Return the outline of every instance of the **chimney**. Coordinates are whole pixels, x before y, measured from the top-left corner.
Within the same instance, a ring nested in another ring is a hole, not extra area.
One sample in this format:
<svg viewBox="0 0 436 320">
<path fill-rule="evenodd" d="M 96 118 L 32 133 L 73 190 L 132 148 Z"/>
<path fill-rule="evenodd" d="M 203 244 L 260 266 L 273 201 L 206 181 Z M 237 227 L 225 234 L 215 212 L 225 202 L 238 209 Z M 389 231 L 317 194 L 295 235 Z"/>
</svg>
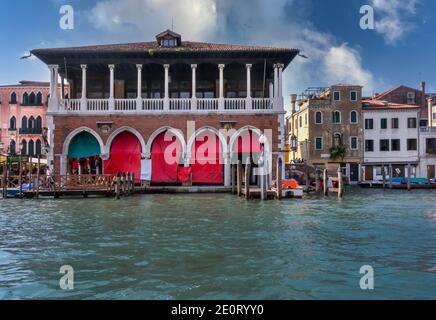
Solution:
<svg viewBox="0 0 436 320">
<path fill-rule="evenodd" d="M 433 100 L 431 96 L 428 100 L 428 127 L 431 128 L 433 127 L 433 116 L 432 112 L 433 106 Z"/>
<path fill-rule="evenodd" d="M 422 94 L 424 95 L 422 96 L 425 96 L 426 90 L 426 83 L 425 81 L 421 81 L 420 85 Z"/>
<path fill-rule="evenodd" d="M 296 94 L 292 94 L 291 97 L 291 110 L 292 114 L 295 114 L 296 112 L 296 108 L 297 96 Z"/>
</svg>

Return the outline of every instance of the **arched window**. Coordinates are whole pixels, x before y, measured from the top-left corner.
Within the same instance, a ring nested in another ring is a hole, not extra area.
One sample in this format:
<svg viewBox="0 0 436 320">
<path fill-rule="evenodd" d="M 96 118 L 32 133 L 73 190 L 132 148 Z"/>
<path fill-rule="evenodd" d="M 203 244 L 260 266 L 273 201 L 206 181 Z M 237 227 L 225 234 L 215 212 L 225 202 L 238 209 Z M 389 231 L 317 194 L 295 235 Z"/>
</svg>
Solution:
<svg viewBox="0 0 436 320">
<path fill-rule="evenodd" d="M 358 115 L 357 111 L 353 110 L 352 112 L 351 110 L 350 119 L 350 123 L 353 124 L 357 124 L 358 122 Z"/>
<path fill-rule="evenodd" d="M 10 99 L 10 104 L 17 104 L 17 94 L 14 92 L 12 92 Z"/>
<path fill-rule="evenodd" d="M 9 128 L 12 132 L 12 130 L 16 130 L 16 118 L 14 115 L 10 120 L 10 128 Z"/>
<path fill-rule="evenodd" d="M 332 122 L 336 124 L 340 124 L 341 122 L 341 112 L 339 111 L 334 111 L 332 117 Z"/>
<path fill-rule="evenodd" d="M 23 139 L 21 143 L 22 148 L 21 149 L 21 155 L 28 155 L 27 142 Z"/>
<path fill-rule="evenodd" d="M 36 105 L 41 106 L 43 105 L 42 98 L 42 93 L 40 92 L 39 91 L 36 97 Z"/>
<path fill-rule="evenodd" d="M 28 128 L 32 130 L 36 128 L 36 122 L 34 117 L 32 115 L 29 119 L 29 121 Z"/>
<path fill-rule="evenodd" d="M 30 140 L 28 144 L 28 155 L 31 156 L 35 156 L 35 145 L 33 140 Z"/>
<path fill-rule="evenodd" d="M 36 129 L 38 130 L 42 130 L 42 120 L 41 116 L 38 116 L 36 120 Z"/>
<path fill-rule="evenodd" d="M 23 95 L 22 100 L 22 104 L 25 105 L 29 105 L 29 96 L 27 92 L 26 91 Z"/>
<path fill-rule="evenodd" d="M 323 113 L 321 111 L 317 111 L 315 115 L 315 123 L 318 124 L 322 124 L 323 122 Z"/>
<path fill-rule="evenodd" d="M 343 146 L 343 142 L 342 135 L 341 133 L 335 133 L 334 136 L 334 145 L 337 147 Z"/>
<path fill-rule="evenodd" d="M 28 127 L 28 119 L 25 115 L 22 119 L 21 125 L 21 129 L 26 130 Z"/>
<path fill-rule="evenodd" d="M 13 139 L 12 141 L 11 139 L 9 149 L 9 154 L 14 155 L 16 154 L 16 143 Z"/>
<path fill-rule="evenodd" d="M 36 105 L 36 95 L 33 91 L 29 96 L 29 105 Z"/>
<path fill-rule="evenodd" d="M 41 156 L 42 154 L 42 145 L 41 140 L 38 139 L 36 143 L 36 151 L 35 149 L 36 156 Z"/>
</svg>

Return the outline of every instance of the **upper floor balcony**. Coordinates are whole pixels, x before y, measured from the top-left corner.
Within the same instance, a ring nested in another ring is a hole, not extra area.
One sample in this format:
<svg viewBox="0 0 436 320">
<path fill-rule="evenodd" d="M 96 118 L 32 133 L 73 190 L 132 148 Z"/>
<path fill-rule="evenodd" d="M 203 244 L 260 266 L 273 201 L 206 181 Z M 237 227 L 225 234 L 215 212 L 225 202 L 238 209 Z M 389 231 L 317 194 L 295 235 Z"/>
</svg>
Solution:
<svg viewBox="0 0 436 320">
<path fill-rule="evenodd" d="M 64 90 L 60 90 L 60 95 L 50 99 L 49 108 L 49 113 L 66 114 L 74 113 L 79 114 L 101 113 L 120 114 L 141 114 L 166 113 L 170 114 L 203 113 L 274 113 L 283 112 L 282 78 L 283 64 L 274 64 L 272 74 L 267 73 L 265 66 L 260 64 L 232 64 L 228 66 L 223 64 L 215 65 L 209 63 L 200 65 L 195 64 L 189 65 L 177 64 L 173 66 L 168 64 L 160 65 L 146 65 L 138 64 L 133 66 L 124 64 L 106 66 L 107 70 L 103 71 L 101 65 L 80 65 L 81 72 L 80 79 L 73 77 L 69 79 L 70 91 L 68 95 L 61 95 Z M 58 72 L 58 66 L 50 66 L 53 75 Z"/>
</svg>

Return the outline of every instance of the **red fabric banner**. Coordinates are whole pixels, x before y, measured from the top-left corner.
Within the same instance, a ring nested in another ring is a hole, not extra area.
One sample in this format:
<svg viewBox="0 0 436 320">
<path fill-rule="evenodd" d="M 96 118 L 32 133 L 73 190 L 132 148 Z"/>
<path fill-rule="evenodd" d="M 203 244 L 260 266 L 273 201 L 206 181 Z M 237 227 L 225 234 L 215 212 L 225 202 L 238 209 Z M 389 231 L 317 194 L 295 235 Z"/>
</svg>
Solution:
<svg viewBox="0 0 436 320">
<path fill-rule="evenodd" d="M 214 134 L 206 134 L 206 135 L 197 137 L 192 151 L 193 153 L 192 167 L 193 183 L 198 183 L 223 184 L 224 182 L 222 154 L 222 147 L 219 138 Z"/>
<path fill-rule="evenodd" d="M 134 174 L 135 182 L 140 182 L 141 174 L 141 154 L 142 150 L 140 142 L 136 136 L 129 132 L 123 132 L 116 137 L 112 143 L 109 160 L 104 161 L 104 174 L 113 174 L 133 172 Z"/>
<path fill-rule="evenodd" d="M 176 136 L 175 136 L 169 132 L 166 132 L 161 134 L 154 140 L 152 148 L 152 182 L 159 183 L 176 183 L 178 180 L 178 171 L 179 163 L 182 153 L 182 148 L 180 143 Z"/>
<path fill-rule="evenodd" d="M 262 152 L 262 148 L 260 143 L 259 141 L 260 137 L 255 133 L 251 131 L 244 131 L 238 138 L 237 143 L 236 143 L 234 148 L 234 152 L 239 153 L 258 153 Z"/>
<path fill-rule="evenodd" d="M 190 178 L 191 173 L 192 171 L 190 167 L 179 167 L 178 170 L 178 180 L 183 183 L 188 182 Z"/>
</svg>

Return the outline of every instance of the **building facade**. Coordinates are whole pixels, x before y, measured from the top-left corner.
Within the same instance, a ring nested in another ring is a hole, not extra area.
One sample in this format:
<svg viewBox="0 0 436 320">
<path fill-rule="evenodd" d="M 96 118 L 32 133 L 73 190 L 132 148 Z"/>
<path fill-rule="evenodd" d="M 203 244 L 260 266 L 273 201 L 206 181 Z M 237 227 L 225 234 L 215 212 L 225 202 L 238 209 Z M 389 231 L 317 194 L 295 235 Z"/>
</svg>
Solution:
<svg viewBox="0 0 436 320">
<path fill-rule="evenodd" d="M 231 185 L 230 166 L 235 160 L 252 161 L 266 150 L 271 156 L 271 165 L 284 158 L 285 140 L 285 114 L 282 89 L 282 73 L 299 52 L 294 49 L 203 43 L 183 41 L 180 35 L 169 30 L 157 35 L 156 41 L 130 44 L 92 46 L 88 47 L 35 50 L 31 52 L 49 66 L 52 92 L 47 115 L 50 146 L 49 161 L 54 167 L 56 173 L 67 174 L 86 165 L 92 173 L 98 171 L 110 174 L 121 172 L 134 172 L 136 181 L 149 181 L 153 184 L 180 184 L 181 177 L 188 172 L 192 175 L 192 183 Z M 69 81 L 71 97 L 66 98 L 60 96 L 53 91 L 57 84 L 58 76 Z"/>
<path fill-rule="evenodd" d="M 295 162 L 303 161 L 310 165 L 335 171 L 340 165 L 351 183 L 359 183 L 360 175 L 360 164 L 363 153 L 362 148 L 362 133 L 361 129 L 362 107 L 362 87 L 355 85 L 335 85 L 328 88 L 312 88 L 305 91 L 298 103 L 298 111 L 293 106 L 293 111 L 288 120 L 290 127 L 290 139 L 297 142 L 290 141 L 290 145 L 294 145 L 290 158 Z"/>
<path fill-rule="evenodd" d="M 407 177 L 409 168 L 411 177 L 417 177 L 419 164 L 419 132 L 420 106 L 412 105 L 398 104 L 380 100 L 363 100 L 363 107 L 364 152 L 363 163 L 363 175 L 365 181 L 369 181 L 382 180 L 383 176 L 382 168 L 384 167 L 386 176 L 389 177 L 389 171 L 392 170 L 392 177 Z"/>
<path fill-rule="evenodd" d="M 43 132 L 46 125 L 46 114 L 48 106 L 48 98 L 50 90 L 50 83 L 30 81 L 22 81 L 18 84 L 0 86 L 0 107 L 1 105 L 0 118 L 1 127 L 0 136 L 0 153 L 12 155 L 18 154 L 34 156 L 40 156 L 44 154 L 43 141 Z"/>
</svg>

